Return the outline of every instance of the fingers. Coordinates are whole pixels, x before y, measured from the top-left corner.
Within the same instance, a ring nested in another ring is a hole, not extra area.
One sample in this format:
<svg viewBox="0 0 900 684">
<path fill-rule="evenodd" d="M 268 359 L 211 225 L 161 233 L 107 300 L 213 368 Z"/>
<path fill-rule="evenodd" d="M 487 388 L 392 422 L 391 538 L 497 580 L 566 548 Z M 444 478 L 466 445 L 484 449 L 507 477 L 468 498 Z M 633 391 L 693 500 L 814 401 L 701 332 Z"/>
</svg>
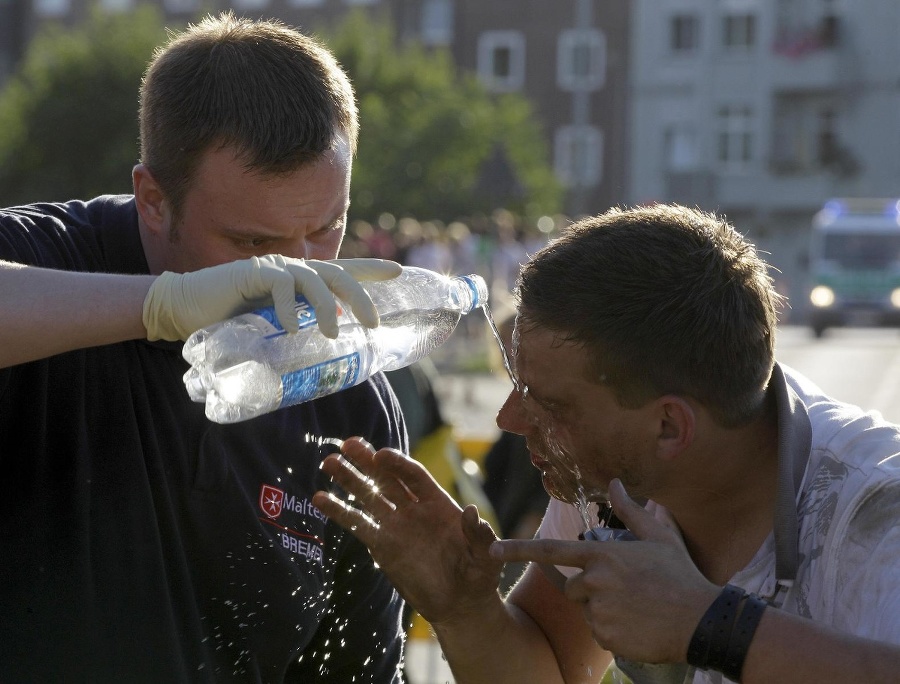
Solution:
<svg viewBox="0 0 900 684">
<path fill-rule="evenodd" d="M 342 444 L 341 451 L 360 472 L 371 479 L 366 482 L 369 489 L 375 488 L 381 495 L 396 506 L 401 506 L 418 501 L 417 495 L 412 492 L 405 482 L 402 475 L 390 470 L 390 465 L 386 468 L 384 464 L 386 459 L 389 465 L 395 459 L 400 462 L 401 467 L 410 459 L 395 450 L 382 450 L 387 453 L 380 456 L 379 464 L 375 463 L 376 453 L 373 447 L 362 438 L 355 437 L 345 440 Z"/>
<path fill-rule="evenodd" d="M 341 453 L 348 457 L 352 463 L 368 472 L 368 468 L 370 468 L 372 459 L 376 451 L 372 445 L 362 437 L 355 436 L 346 439 L 342 442 L 340 447 Z"/>
<path fill-rule="evenodd" d="M 330 261 L 306 261 L 309 266 L 314 269 L 330 290 L 346 303 L 359 321 L 367 327 L 376 327 L 379 323 L 379 314 L 369 295 L 359 281 L 388 279 L 398 276 L 402 267 L 395 262 L 372 259 L 345 259 Z"/>
<path fill-rule="evenodd" d="M 421 464 L 393 449 L 383 449 L 377 452 L 362 438 L 350 438 L 342 443 L 341 451 L 343 457 L 329 456 L 322 463 L 322 470 L 346 491 L 357 499 L 372 515 L 376 520 L 381 520 L 392 511 L 419 502 L 424 495 L 433 500 L 438 496 L 443 496 L 450 500 L 449 495 L 444 492 Z"/>
<path fill-rule="evenodd" d="M 340 455 L 330 455 L 322 463 L 321 468 L 336 483 L 356 500 L 376 523 L 380 521 L 397 507 L 393 500 L 384 494 L 381 489 L 371 479 L 367 477 Z"/>
<path fill-rule="evenodd" d="M 336 290 L 329 281 L 333 281 L 335 277 L 331 275 L 328 281 L 321 276 L 317 265 L 323 262 L 307 261 L 296 259 L 284 259 L 284 269 L 291 276 L 290 283 L 295 292 L 303 294 L 315 311 L 318 326 L 323 335 L 332 339 L 338 336 L 337 304 L 335 300 L 335 294 L 341 295 L 340 288 Z M 362 291 L 362 286 L 353 281 L 358 288 Z"/>
<path fill-rule="evenodd" d="M 326 458 L 322 463 L 321 469 L 365 508 L 376 522 L 383 522 L 393 512 L 400 512 L 410 506 L 424 501 L 441 506 L 449 505 L 459 510 L 458 506 L 449 494 L 442 489 L 423 465 L 394 449 L 382 449 L 377 452 L 362 438 L 350 438 L 342 443 L 341 456 L 333 455 Z M 473 534 L 486 545 L 496 537 L 488 524 L 484 523 L 488 530 L 474 529 Z M 477 510 L 473 508 L 474 521 L 473 528 L 479 528 Z"/>
<path fill-rule="evenodd" d="M 270 292 L 277 317 L 283 328 L 290 333 L 299 330 L 295 302 L 297 294 L 302 294 L 316 312 L 318 326 L 323 335 L 332 339 L 338 337 L 338 321 L 336 296 L 346 303 L 356 318 L 366 327 L 376 327 L 379 323 L 378 311 L 360 281 L 386 280 L 398 276 L 403 267 L 396 262 L 378 259 L 338 259 L 327 261 L 297 259 L 275 254 L 254 258 L 260 283 L 265 291 Z"/>
<path fill-rule="evenodd" d="M 580 603 L 586 603 L 591 599 L 591 594 L 587 589 L 584 580 L 584 573 L 578 573 L 567 578 L 563 586 L 563 590 L 565 595 L 569 600 Z M 586 620 L 590 623 L 590 619 Z"/>
<path fill-rule="evenodd" d="M 437 496 L 442 496 L 450 498 L 421 463 L 393 449 L 382 449 L 375 453 L 372 459 L 373 463 L 373 470 L 371 474 L 379 486 L 388 490 L 393 482 L 400 483 L 410 500 L 416 501 Z"/>
<path fill-rule="evenodd" d="M 656 541 L 672 541 L 679 538 L 673 531 L 656 519 L 649 511 L 629 497 L 621 481 L 617 478 L 611 481 L 608 490 L 611 504 L 615 514 L 638 539 Z"/>
<path fill-rule="evenodd" d="M 326 516 L 348 530 L 363 542 L 368 548 L 375 543 L 379 525 L 368 515 L 331 493 L 320 491 L 314 494 L 312 498 L 312 504 Z"/>
<path fill-rule="evenodd" d="M 304 260 L 288 258 L 275 254 L 253 257 L 249 261 L 255 264 L 255 283 L 251 285 L 249 294 L 255 298 L 269 293 L 279 321 L 286 332 L 290 333 L 298 331 L 298 319 L 296 307 L 296 295 L 301 294 L 305 297 L 316 312 L 319 328 L 326 337 L 335 338 L 338 333 L 336 306 L 332 292 L 314 269 L 309 266 Z"/>
</svg>

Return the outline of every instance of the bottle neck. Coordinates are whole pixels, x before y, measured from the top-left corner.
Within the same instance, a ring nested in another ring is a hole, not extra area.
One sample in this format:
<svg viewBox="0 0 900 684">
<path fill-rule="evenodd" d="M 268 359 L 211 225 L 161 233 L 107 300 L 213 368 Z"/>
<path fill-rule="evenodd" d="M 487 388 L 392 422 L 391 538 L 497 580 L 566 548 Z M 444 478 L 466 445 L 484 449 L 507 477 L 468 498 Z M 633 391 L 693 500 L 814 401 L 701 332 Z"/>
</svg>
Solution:
<svg viewBox="0 0 900 684">
<path fill-rule="evenodd" d="M 454 284 L 454 298 L 458 304 L 461 313 L 466 314 L 476 308 L 484 306 L 487 302 L 488 295 L 486 283 L 483 278 L 477 275 L 469 275 L 467 276 L 458 276 L 453 278 Z"/>
</svg>

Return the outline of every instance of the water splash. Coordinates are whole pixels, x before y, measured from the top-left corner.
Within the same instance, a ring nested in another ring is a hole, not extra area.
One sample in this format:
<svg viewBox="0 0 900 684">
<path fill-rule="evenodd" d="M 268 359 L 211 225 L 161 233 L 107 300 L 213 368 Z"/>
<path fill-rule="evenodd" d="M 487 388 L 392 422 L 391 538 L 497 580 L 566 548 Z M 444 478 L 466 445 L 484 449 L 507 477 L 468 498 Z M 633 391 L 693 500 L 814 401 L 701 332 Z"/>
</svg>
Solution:
<svg viewBox="0 0 900 684">
<path fill-rule="evenodd" d="M 590 511 L 591 502 L 587 499 L 584 487 L 581 484 L 578 489 L 574 505 L 579 512 L 586 531 L 590 530 L 593 526 Z M 580 480 L 580 475 L 575 476 Z"/>
<path fill-rule="evenodd" d="M 540 455 L 546 459 L 550 464 L 545 472 L 545 487 L 549 476 L 555 491 L 549 491 L 554 497 L 577 506 L 581 515 L 589 529 L 591 526 L 589 508 L 591 503 L 608 500 L 608 494 L 604 488 L 587 484 L 574 455 L 574 449 L 567 444 L 568 440 L 552 424 L 550 420 L 542 417 L 535 421 L 541 436 L 538 442 L 538 448 L 542 447 Z"/>
<path fill-rule="evenodd" d="M 306 433 L 303 439 L 305 443 L 314 444 L 320 447 L 327 445 L 332 445 L 339 448 L 342 444 L 343 440 L 336 438 L 325 437 L 320 435 L 314 435 L 310 433 Z"/>
<path fill-rule="evenodd" d="M 518 381 L 512 369 L 508 351 L 501 336 L 488 305 L 486 304 L 482 307 L 484 312 L 487 322 L 493 336 L 499 347 L 503 364 L 506 371 L 516 390 L 520 390 Z"/>
<path fill-rule="evenodd" d="M 594 525 L 591 518 L 591 504 L 596 501 L 604 501 L 608 498 L 605 489 L 586 487 L 580 470 L 573 455 L 573 450 L 565 445 L 565 441 L 554 428 L 549 417 L 538 415 L 526 409 L 533 419 L 541 435 L 540 443 L 546 447 L 547 454 L 539 454 L 545 456 L 552 466 L 548 470 L 549 478 L 556 483 L 555 487 L 556 491 L 549 491 L 552 496 L 575 505 L 579 512 L 586 531 L 591 529 Z M 513 369 L 509 353 L 489 308 L 486 304 L 482 307 L 490 330 L 499 348 L 503 365 L 516 391 L 521 392 L 523 402 L 527 400 L 527 387 L 522 387 Z"/>
</svg>

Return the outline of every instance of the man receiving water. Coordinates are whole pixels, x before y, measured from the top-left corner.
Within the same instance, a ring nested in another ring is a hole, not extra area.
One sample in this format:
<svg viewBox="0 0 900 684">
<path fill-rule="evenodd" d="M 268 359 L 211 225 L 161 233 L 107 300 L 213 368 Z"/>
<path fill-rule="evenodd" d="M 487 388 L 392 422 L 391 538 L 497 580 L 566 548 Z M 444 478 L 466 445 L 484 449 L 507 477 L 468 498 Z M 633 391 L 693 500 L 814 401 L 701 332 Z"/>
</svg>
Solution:
<svg viewBox="0 0 900 684">
<path fill-rule="evenodd" d="M 323 468 L 357 499 L 354 507 L 320 491 L 313 502 L 337 522 L 354 530 L 402 594 L 432 624 L 458 682 L 597 682 L 614 658 L 638 682 L 649 670 L 640 664 L 664 663 L 671 682 L 893 682 L 900 667 L 900 586 L 894 570 L 900 547 L 896 513 L 900 499 L 900 427 L 826 396 L 806 378 L 773 360 L 779 298 L 758 252 L 722 218 L 682 207 L 662 205 L 608 213 L 581 221 L 535 255 L 520 275 L 514 363 L 516 385 L 496 418 L 500 428 L 523 434 L 551 499 L 536 540 L 499 540 L 471 506 L 462 512 L 421 467 L 398 452 L 351 439 Z M 608 502 L 638 540 L 625 543 L 577 540 L 587 526 L 576 505 L 582 494 L 593 502 Z M 503 561 L 532 561 L 507 597 L 496 590 Z"/>
</svg>

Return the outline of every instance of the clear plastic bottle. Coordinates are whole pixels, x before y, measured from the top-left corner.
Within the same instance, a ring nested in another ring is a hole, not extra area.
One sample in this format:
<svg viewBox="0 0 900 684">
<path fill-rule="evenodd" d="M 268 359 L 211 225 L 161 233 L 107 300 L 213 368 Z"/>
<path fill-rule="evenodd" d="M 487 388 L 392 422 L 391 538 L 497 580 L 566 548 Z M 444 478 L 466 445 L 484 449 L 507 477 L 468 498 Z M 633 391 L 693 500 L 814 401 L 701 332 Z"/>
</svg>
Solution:
<svg viewBox="0 0 900 684">
<path fill-rule="evenodd" d="M 339 336 L 335 339 L 326 338 L 318 329 L 314 311 L 303 295 L 298 295 L 296 307 L 301 329 L 296 334 L 287 334 L 278 321 L 272 306 L 232 318 L 194 332 L 183 346 L 183 357 L 192 365 L 183 378 L 191 399 L 206 404 L 206 417 L 218 423 L 238 422 L 281 408 L 318 398 L 361 383 L 376 371 L 402 368 L 430 354 L 451 335 L 462 315 L 486 304 L 488 293 L 484 279 L 477 275 L 451 277 L 418 267 L 404 267 L 401 274 L 392 280 L 362 283 L 379 311 L 380 325 L 372 330 L 360 324 L 349 309 L 339 307 Z"/>
</svg>

